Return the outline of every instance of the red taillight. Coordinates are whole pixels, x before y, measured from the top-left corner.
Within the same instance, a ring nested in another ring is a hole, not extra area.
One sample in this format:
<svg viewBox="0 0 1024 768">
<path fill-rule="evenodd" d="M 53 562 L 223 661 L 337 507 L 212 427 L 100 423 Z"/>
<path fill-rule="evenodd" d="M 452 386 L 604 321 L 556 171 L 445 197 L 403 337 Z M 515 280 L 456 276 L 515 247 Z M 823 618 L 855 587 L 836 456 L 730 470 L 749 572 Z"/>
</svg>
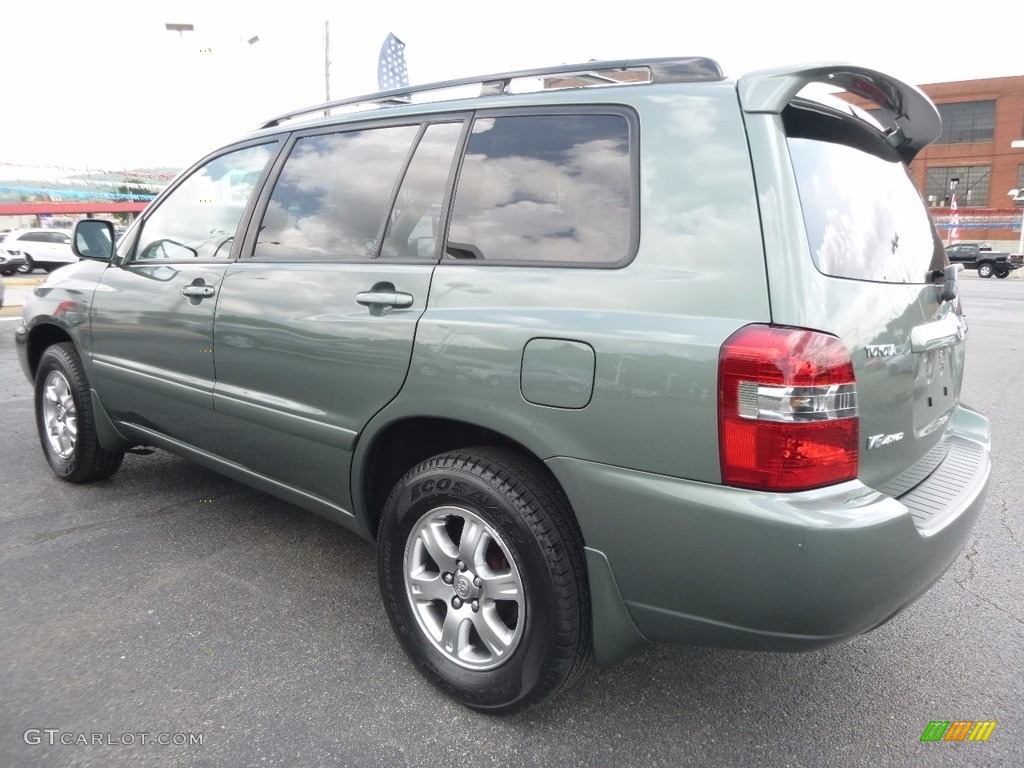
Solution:
<svg viewBox="0 0 1024 768">
<path fill-rule="evenodd" d="M 852 361 L 844 344 L 834 336 L 804 329 L 756 325 L 741 328 L 722 345 L 719 366 L 719 432 L 722 481 L 727 485 L 770 491 L 795 491 L 815 488 L 857 478 L 859 427 L 856 389 Z"/>
</svg>

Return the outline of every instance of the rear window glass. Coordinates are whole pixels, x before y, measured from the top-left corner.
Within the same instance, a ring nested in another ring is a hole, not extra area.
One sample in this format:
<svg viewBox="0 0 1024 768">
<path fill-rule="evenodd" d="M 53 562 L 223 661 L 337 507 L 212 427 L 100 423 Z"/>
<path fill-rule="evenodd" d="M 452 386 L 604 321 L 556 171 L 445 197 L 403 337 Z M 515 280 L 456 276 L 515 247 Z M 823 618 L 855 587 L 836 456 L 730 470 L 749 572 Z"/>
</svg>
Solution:
<svg viewBox="0 0 1024 768">
<path fill-rule="evenodd" d="M 821 272 L 832 276 L 891 283 L 922 283 L 931 281 L 933 272 L 945 264 L 944 251 L 920 196 L 903 164 L 846 145 L 805 138 L 789 138 L 789 144 L 813 261 Z"/>
</svg>

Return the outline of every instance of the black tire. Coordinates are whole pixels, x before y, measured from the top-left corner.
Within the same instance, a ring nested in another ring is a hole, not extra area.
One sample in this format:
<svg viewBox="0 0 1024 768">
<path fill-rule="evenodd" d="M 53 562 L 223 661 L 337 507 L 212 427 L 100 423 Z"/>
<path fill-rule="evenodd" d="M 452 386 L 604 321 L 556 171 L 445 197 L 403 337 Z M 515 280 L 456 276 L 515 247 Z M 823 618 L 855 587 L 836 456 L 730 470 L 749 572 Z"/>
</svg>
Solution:
<svg viewBox="0 0 1024 768">
<path fill-rule="evenodd" d="M 34 262 L 30 255 L 24 253 L 23 256 L 25 263 L 17 268 L 17 272 L 23 274 L 30 274 L 33 270 L 35 266 Z"/>
<path fill-rule="evenodd" d="M 84 483 L 104 479 L 116 472 L 123 460 L 124 452 L 106 452 L 99 444 L 87 379 L 79 355 L 71 343 L 59 343 L 51 346 L 44 351 L 36 373 L 35 386 L 35 403 L 37 430 L 44 453 L 54 473 L 60 478 L 73 483 Z"/>
<path fill-rule="evenodd" d="M 979 277 L 984 278 L 991 278 L 994 272 L 993 266 L 989 263 L 983 263 L 978 266 L 978 273 Z"/>
<path fill-rule="evenodd" d="M 997 269 L 995 273 L 996 277 L 1002 279 L 1007 278 L 1011 272 L 1007 269 Z"/>
<path fill-rule="evenodd" d="M 385 610 L 406 653 L 424 675 L 442 691 L 467 706 L 493 714 L 507 714 L 531 707 L 571 686 L 586 667 L 591 655 L 591 617 L 582 536 L 563 492 L 543 466 L 510 449 L 478 448 L 435 456 L 410 470 L 396 485 L 385 504 L 379 530 L 379 579 Z"/>
</svg>

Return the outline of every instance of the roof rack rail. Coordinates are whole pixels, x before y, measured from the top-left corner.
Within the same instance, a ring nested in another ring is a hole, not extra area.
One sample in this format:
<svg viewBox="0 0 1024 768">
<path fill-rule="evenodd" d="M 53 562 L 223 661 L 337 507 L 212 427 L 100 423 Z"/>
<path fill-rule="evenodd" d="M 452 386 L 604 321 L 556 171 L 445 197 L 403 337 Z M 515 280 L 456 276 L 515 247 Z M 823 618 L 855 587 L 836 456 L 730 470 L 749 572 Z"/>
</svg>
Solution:
<svg viewBox="0 0 1024 768">
<path fill-rule="evenodd" d="M 690 82 L 723 80 L 724 76 L 718 62 L 704 57 L 681 57 L 607 61 L 593 61 L 579 64 L 524 70 L 444 81 L 383 91 L 319 104 L 280 115 L 262 124 L 261 129 L 276 127 L 282 122 L 302 116 L 343 107 L 408 105 L 412 95 L 476 85 L 481 87 L 480 96 L 505 94 L 510 83 L 516 79 L 550 77 L 579 80 L 578 88 L 595 85 L 630 84 L 600 73 L 607 72 L 646 69 L 650 75 L 648 82 Z"/>
</svg>

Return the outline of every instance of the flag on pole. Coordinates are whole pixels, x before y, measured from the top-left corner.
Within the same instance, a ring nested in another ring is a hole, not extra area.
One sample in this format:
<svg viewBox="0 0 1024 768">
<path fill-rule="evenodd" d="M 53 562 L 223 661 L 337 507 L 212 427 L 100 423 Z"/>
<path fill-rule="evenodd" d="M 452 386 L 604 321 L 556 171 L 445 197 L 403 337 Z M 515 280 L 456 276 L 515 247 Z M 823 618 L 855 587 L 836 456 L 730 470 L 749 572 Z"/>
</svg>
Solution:
<svg viewBox="0 0 1024 768">
<path fill-rule="evenodd" d="M 959 226 L 960 224 L 958 212 L 958 207 L 955 192 L 951 196 L 951 202 L 950 207 L 951 213 L 949 227 L 948 243 L 952 244 L 959 241 Z"/>
<path fill-rule="evenodd" d="M 408 73 L 404 54 L 405 44 L 392 33 L 389 33 L 381 48 L 378 63 L 378 83 L 380 90 L 389 90 L 409 86 Z"/>
</svg>

